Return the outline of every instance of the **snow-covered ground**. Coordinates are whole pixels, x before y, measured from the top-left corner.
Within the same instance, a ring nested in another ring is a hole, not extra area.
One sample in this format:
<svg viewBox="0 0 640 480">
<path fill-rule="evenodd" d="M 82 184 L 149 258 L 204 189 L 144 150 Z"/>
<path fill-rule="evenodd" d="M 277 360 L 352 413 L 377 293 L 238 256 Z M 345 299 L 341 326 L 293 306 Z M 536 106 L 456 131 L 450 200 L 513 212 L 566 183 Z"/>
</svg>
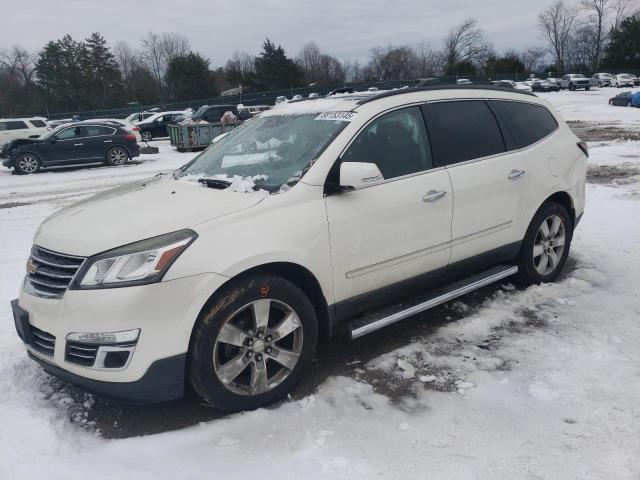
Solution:
<svg viewBox="0 0 640 480">
<path fill-rule="evenodd" d="M 107 440 L 84 422 L 95 401 L 89 394 L 81 402 L 52 387 L 38 366 L 28 360 L 15 333 L 8 303 L 17 293 L 34 230 L 42 219 L 66 203 L 104 188 L 178 166 L 190 158 L 189 154 L 176 154 L 165 145 L 157 159 L 125 168 L 102 168 L 56 172 L 24 177 L 0 175 L 0 245 L 0 479 L 106 479 L 126 477 L 140 479 L 246 479 L 380 478 L 391 479 L 640 479 L 640 185 L 638 177 L 587 187 L 587 210 L 574 238 L 568 272 L 562 282 L 516 290 L 507 282 L 481 304 L 473 307 L 464 297 L 450 307 L 467 315 L 446 323 L 431 334 L 406 338 L 406 346 L 354 367 L 350 376 L 329 377 L 314 394 L 267 409 L 234 415 L 173 432 L 121 440 Z M 600 122 L 604 118 L 629 128 L 640 126 L 640 109 L 613 108 L 605 104 L 615 90 L 545 94 L 569 120 Z M 640 168 L 640 141 L 614 141 L 591 144 L 593 169 L 606 165 Z M 6 209 L 11 202 L 29 204 Z"/>
</svg>

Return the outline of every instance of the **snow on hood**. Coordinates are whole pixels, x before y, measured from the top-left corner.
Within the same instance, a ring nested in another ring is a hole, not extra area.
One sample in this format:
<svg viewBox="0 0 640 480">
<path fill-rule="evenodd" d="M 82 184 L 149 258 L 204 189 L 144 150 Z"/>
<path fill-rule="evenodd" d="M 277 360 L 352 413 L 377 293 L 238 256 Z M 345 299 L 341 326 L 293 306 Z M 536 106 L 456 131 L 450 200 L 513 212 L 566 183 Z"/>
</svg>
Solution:
<svg viewBox="0 0 640 480">
<path fill-rule="evenodd" d="M 174 179 L 171 175 L 163 175 L 107 191 L 59 211 L 44 221 L 33 242 L 43 247 L 72 255 L 87 256 L 137 241 L 186 228 L 191 228 L 201 223 L 228 215 L 255 205 L 268 196 L 265 191 L 238 193 L 228 190 L 217 190 Z"/>
<path fill-rule="evenodd" d="M 203 174 L 190 174 L 178 178 L 178 182 L 197 183 L 203 187 L 208 188 L 198 180 L 206 178 L 207 179 L 227 181 L 232 183 L 223 191 L 227 191 L 241 193 L 245 193 L 254 191 L 257 181 L 269 179 L 267 175 L 260 175 L 243 177 L 239 175 L 234 175 L 232 176 L 224 174 L 207 175 Z M 267 191 L 261 190 L 263 192 L 268 193 Z"/>
</svg>

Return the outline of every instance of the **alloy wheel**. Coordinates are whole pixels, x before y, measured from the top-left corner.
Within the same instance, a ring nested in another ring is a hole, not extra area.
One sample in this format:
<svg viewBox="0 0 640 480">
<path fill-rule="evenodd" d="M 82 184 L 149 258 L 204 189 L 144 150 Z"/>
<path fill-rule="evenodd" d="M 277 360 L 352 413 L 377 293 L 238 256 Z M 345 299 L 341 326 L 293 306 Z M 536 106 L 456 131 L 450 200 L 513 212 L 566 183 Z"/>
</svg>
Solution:
<svg viewBox="0 0 640 480">
<path fill-rule="evenodd" d="M 110 163 L 113 165 L 121 165 L 126 163 L 128 157 L 127 152 L 120 148 L 116 148 L 111 150 L 109 154 Z"/>
<path fill-rule="evenodd" d="M 302 325 L 296 312 L 286 303 L 270 299 L 258 299 L 244 306 L 235 312 L 223 323 L 215 342 L 213 352 L 213 364 L 216 375 L 225 388 L 237 394 L 251 396 L 266 393 L 281 384 L 291 373 L 299 361 L 303 346 L 303 334 Z"/>
<path fill-rule="evenodd" d="M 143 141 L 148 142 L 152 140 L 152 134 L 149 132 L 143 132 L 141 136 Z"/>
<path fill-rule="evenodd" d="M 564 223 L 561 217 L 557 215 L 551 215 L 543 221 L 538 230 L 534 244 L 533 251 L 533 259 L 536 270 L 539 274 L 545 276 L 551 274 L 558 266 L 563 255 L 566 237 L 566 232 Z"/>
<path fill-rule="evenodd" d="M 18 164 L 21 171 L 25 173 L 34 173 L 38 168 L 38 160 L 34 156 L 28 155 L 24 155 L 18 160 Z"/>
</svg>

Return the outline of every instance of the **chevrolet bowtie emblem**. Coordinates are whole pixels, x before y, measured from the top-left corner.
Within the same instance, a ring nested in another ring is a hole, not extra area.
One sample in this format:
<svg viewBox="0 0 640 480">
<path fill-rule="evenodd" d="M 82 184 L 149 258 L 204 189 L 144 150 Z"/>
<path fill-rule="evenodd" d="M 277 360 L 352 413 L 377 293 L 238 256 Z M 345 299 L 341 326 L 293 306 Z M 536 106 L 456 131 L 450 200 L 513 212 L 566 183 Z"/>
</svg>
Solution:
<svg viewBox="0 0 640 480">
<path fill-rule="evenodd" d="M 32 274 L 33 274 L 36 272 L 37 268 L 37 266 L 33 263 L 31 259 L 28 259 L 26 267 L 27 273 Z"/>
</svg>

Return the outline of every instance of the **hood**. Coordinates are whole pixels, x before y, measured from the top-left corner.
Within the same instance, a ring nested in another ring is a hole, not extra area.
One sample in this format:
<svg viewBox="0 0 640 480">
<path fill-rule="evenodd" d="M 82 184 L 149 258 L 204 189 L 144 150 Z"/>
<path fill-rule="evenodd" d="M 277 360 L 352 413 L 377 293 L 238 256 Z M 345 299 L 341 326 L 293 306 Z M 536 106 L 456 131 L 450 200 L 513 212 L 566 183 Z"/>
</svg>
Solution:
<svg viewBox="0 0 640 480">
<path fill-rule="evenodd" d="M 140 240 L 194 226 L 256 205 L 270 194 L 263 191 L 242 193 L 208 188 L 200 184 L 176 180 L 170 175 L 160 175 L 148 180 L 138 182 L 107 191 L 58 211 L 44 221 L 34 239 L 34 243 L 51 250 L 72 255 L 88 256 Z"/>
<path fill-rule="evenodd" d="M 38 138 L 18 138 L 5 143 L 3 150 L 7 151 L 18 147 L 24 145 L 36 143 L 42 141 Z"/>
</svg>

